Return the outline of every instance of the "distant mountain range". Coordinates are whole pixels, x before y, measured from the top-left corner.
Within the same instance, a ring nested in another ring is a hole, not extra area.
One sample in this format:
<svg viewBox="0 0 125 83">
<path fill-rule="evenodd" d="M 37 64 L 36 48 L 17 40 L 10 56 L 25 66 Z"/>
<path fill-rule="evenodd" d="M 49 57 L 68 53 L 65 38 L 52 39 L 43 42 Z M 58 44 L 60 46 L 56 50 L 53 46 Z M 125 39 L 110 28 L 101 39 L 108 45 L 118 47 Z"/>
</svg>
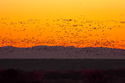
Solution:
<svg viewBox="0 0 125 83">
<path fill-rule="evenodd" d="M 103 48 L 105 47 L 90 47 L 80 48 L 76 48 L 72 46 L 68 47 L 58 46 L 37 46 L 29 48 L 20 48 L 9 46 L 5 47 L 0 47 L 0 59 L 125 59 L 125 50 L 121 49 Z"/>
</svg>

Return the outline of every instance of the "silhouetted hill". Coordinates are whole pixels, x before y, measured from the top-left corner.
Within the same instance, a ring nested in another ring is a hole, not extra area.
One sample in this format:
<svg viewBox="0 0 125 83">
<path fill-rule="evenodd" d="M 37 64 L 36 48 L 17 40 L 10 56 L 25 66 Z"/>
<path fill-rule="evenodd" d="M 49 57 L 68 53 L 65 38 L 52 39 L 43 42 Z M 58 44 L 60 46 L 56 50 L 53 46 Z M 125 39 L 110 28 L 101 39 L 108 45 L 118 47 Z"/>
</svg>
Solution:
<svg viewBox="0 0 125 83">
<path fill-rule="evenodd" d="M 121 49 L 103 48 L 105 47 L 90 47 L 80 48 L 76 48 L 72 46 L 67 47 L 59 46 L 37 46 L 29 48 L 19 48 L 11 46 L 8 46 L 4 47 L 0 47 L 0 59 L 4 59 L 6 58 L 10 59 L 14 58 L 27 59 L 52 59 L 50 58 L 59 59 L 125 59 L 125 50 Z"/>
</svg>

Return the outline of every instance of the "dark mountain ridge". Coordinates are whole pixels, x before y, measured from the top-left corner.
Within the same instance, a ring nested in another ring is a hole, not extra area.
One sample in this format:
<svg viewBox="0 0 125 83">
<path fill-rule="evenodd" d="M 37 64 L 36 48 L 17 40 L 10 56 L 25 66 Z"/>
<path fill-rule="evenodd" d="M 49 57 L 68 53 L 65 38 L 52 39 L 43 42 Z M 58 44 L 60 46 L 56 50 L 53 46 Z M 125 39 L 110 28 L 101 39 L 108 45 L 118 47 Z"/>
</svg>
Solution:
<svg viewBox="0 0 125 83">
<path fill-rule="evenodd" d="M 102 47 L 88 47 L 80 48 L 76 48 L 73 46 L 66 47 L 60 46 L 37 46 L 25 48 L 19 48 L 11 46 L 6 46 L 4 47 L 0 47 L 0 57 L 1 59 L 6 58 L 26 58 L 31 59 L 29 58 L 41 59 L 45 58 L 47 59 L 51 58 L 60 59 L 86 59 L 84 58 L 91 59 L 125 59 L 125 50 L 121 49 L 110 48 Z"/>
</svg>

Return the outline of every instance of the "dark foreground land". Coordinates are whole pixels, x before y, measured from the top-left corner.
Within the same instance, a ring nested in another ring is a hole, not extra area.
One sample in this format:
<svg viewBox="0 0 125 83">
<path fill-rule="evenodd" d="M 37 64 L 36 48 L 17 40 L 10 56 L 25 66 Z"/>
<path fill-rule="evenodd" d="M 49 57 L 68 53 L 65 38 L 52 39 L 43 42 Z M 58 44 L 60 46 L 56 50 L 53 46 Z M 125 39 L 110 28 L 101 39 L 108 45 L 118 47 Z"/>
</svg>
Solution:
<svg viewBox="0 0 125 83">
<path fill-rule="evenodd" d="M 87 70 L 89 69 L 81 70 L 59 71 L 54 71 L 50 70 L 48 71 L 44 70 L 34 71 L 28 71 L 30 72 L 23 71 L 19 69 L 0 69 L 0 83 L 125 83 L 125 68 L 120 68 L 122 69 L 118 69 L 112 70 L 113 69 L 107 70 Z"/>
<path fill-rule="evenodd" d="M 18 68 L 25 71 L 42 70 L 40 69 L 45 70 L 54 70 L 58 71 L 69 70 L 73 70 L 88 69 L 110 69 L 125 68 L 125 60 L 123 59 L 119 60 L 121 59 L 0 59 L 0 68 L 8 69 L 9 68 L 17 69 Z"/>
<path fill-rule="evenodd" d="M 125 60 L 116 60 L 110 59 L 106 60 L 102 59 L 97 60 L 93 59 L 71 59 L 49 59 L 1 59 L 0 62 L 0 83 L 125 83 Z"/>
</svg>

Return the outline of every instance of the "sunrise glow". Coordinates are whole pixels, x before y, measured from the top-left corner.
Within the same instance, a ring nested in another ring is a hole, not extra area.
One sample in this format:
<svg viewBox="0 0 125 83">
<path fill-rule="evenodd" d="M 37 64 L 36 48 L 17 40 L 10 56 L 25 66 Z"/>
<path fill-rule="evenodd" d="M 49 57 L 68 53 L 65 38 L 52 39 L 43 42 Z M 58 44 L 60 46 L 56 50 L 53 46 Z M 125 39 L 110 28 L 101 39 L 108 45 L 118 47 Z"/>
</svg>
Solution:
<svg viewBox="0 0 125 83">
<path fill-rule="evenodd" d="M 30 47 L 39 45 L 56 46 L 64 46 L 85 47 L 101 47 L 116 48 L 125 49 L 125 0 L 0 0 L 0 47 L 6 46 L 23 47 Z"/>
</svg>

